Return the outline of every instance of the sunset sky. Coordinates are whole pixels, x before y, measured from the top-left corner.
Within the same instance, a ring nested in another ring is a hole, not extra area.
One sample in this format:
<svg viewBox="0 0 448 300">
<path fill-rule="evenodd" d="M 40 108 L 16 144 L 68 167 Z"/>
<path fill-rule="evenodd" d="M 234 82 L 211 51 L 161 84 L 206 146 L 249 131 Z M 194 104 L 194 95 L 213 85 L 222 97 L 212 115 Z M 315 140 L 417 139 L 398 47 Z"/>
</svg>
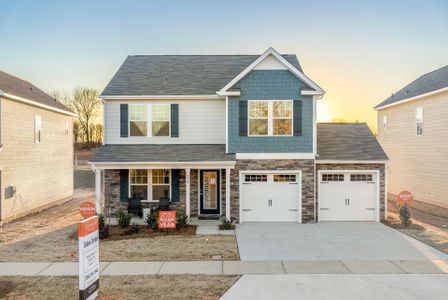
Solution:
<svg viewBox="0 0 448 300">
<path fill-rule="evenodd" d="M 366 121 L 376 127 L 376 115 L 372 107 L 417 77 L 448 64 L 448 1 L 281 1 L 185 1 L 94 1 L 38 1 L 0 0 L 0 69 L 30 81 L 46 91 L 55 90 L 69 92 L 76 86 L 87 86 L 102 90 L 128 54 L 260 54 L 272 45 L 278 52 L 297 54 L 306 74 L 325 89 L 327 95 L 319 102 L 318 120 L 323 121 L 338 119 Z"/>
</svg>

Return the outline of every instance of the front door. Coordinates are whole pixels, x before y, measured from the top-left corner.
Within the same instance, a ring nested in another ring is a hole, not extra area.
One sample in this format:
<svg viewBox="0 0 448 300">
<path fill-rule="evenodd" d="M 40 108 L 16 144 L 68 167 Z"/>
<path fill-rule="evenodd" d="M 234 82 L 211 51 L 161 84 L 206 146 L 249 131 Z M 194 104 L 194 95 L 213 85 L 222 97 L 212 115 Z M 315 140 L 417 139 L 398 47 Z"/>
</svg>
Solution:
<svg viewBox="0 0 448 300">
<path fill-rule="evenodd" d="M 200 214 L 220 214 L 220 189 L 219 170 L 200 170 Z"/>
</svg>

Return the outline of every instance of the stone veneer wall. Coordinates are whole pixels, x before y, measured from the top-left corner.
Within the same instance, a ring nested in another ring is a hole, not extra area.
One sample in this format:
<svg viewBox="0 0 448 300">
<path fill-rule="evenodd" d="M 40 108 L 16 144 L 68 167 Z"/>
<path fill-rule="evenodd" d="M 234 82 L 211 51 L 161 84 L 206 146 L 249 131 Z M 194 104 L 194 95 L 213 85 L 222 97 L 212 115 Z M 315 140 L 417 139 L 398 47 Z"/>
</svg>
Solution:
<svg viewBox="0 0 448 300">
<path fill-rule="evenodd" d="M 385 220 L 385 164 L 316 164 L 316 187 L 318 183 L 318 171 L 321 170 L 380 170 L 380 220 Z M 316 190 L 316 199 L 318 199 L 318 192 L 317 187 Z M 317 211 L 319 210 L 317 202 L 316 207 Z"/>
<path fill-rule="evenodd" d="M 302 170 L 302 223 L 314 222 L 315 192 L 315 184 L 314 180 L 315 168 L 314 160 L 310 159 L 311 160 L 237 160 L 235 167 L 231 172 L 231 216 L 235 218 L 238 223 L 239 221 L 240 206 L 239 197 L 239 172 L 246 170 Z"/>
</svg>

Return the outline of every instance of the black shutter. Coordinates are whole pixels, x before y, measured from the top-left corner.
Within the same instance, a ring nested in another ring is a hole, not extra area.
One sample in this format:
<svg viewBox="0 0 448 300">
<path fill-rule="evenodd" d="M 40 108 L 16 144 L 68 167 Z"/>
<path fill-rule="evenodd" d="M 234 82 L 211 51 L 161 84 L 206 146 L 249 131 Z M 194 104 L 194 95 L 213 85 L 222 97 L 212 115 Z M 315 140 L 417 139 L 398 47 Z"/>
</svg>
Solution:
<svg viewBox="0 0 448 300">
<path fill-rule="evenodd" d="M 120 104 L 120 137 L 128 137 L 128 104 Z"/>
<path fill-rule="evenodd" d="M 178 202 L 180 201 L 179 184 L 179 176 L 180 170 L 176 169 L 172 169 L 171 172 L 171 202 Z"/>
<path fill-rule="evenodd" d="M 120 201 L 123 202 L 127 202 L 129 197 L 129 177 L 128 179 L 129 174 L 129 170 L 120 170 Z"/>
<path fill-rule="evenodd" d="M 179 105 L 177 104 L 171 104 L 171 137 L 179 137 Z"/>
<path fill-rule="evenodd" d="M 294 124 L 293 133 L 294 136 L 301 136 L 302 134 L 302 100 L 294 100 L 293 103 L 293 115 L 294 121 L 293 119 Z"/>
<path fill-rule="evenodd" d="M 240 100 L 239 103 L 239 136 L 246 136 L 248 135 L 247 130 L 247 101 Z"/>
</svg>

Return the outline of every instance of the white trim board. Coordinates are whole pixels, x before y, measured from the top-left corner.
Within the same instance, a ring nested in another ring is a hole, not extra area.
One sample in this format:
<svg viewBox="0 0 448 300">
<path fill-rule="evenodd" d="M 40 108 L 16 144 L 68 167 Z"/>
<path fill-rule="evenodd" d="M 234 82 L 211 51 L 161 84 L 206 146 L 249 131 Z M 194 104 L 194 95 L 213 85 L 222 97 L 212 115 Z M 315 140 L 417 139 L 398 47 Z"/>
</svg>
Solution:
<svg viewBox="0 0 448 300">
<path fill-rule="evenodd" d="M 1 92 L 0 95 L 1 96 L 3 97 L 11 100 L 21 102 L 30 105 L 49 110 L 55 112 L 75 117 L 77 117 L 77 114 L 47 105 L 31 100 L 13 95 L 11 94 Z"/>
<path fill-rule="evenodd" d="M 270 55 L 271 55 L 290 70 L 291 72 L 305 83 L 315 91 L 318 95 L 322 95 L 325 93 L 321 87 L 320 87 L 308 77 L 291 64 L 284 58 L 274 49 L 271 46 L 252 63 L 244 70 L 234 78 L 219 91 L 217 93 L 218 95 L 222 95 L 225 93 L 244 77 L 258 65 Z"/>
<path fill-rule="evenodd" d="M 102 95 L 99 97 L 103 100 L 208 100 L 225 99 L 225 96 L 220 96 L 216 94 L 210 95 Z"/>
<path fill-rule="evenodd" d="M 266 159 L 266 160 L 271 159 L 315 159 L 315 155 L 312 153 L 236 153 L 236 159 L 238 160 L 253 159 L 261 160 Z"/>
<path fill-rule="evenodd" d="M 375 108 L 374 109 L 378 111 L 386 108 L 391 107 L 405 103 L 414 101 L 422 99 L 422 98 L 434 95 L 448 91 L 448 87 L 447 87 L 419 95 L 409 98 L 404 99 L 396 102 L 379 107 Z"/>
<path fill-rule="evenodd" d="M 210 162 L 206 162 L 96 162 L 89 162 L 93 170 L 100 169 L 149 169 L 153 168 L 158 169 L 208 169 L 231 168 L 234 168 L 236 161 L 222 161 Z"/>
<path fill-rule="evenodd" d="M 360 161 L 348 161 L 340 160 L 342 161 L 334 160 L 316 160 L 316 164 L 386 164 L 389 162 L 387 161 L 374 161 L 376 160 L 370 161 L 366 160 Z"/>
<path fill-rule="evenodd" d="M 371 173 L 375 174 L 376 182 L 376 199 L 377 197 L 376 206 L 376 213 L 375 220 L 376 222 L 380 222 L 381 197 L 380 196 L 380 170 L 339 170 L 335 169 L 337 170 L 318 170 L 317 176 L 316 181 L 317 179 L 317 204 L 318 202 L 317 209 L 318 223 L 322 222 L 321 221 L 320 216 L 320 194 L 321 196 L 320 187 L 320 182 L 321 174 L 324 173 Z"/>
</svg>

